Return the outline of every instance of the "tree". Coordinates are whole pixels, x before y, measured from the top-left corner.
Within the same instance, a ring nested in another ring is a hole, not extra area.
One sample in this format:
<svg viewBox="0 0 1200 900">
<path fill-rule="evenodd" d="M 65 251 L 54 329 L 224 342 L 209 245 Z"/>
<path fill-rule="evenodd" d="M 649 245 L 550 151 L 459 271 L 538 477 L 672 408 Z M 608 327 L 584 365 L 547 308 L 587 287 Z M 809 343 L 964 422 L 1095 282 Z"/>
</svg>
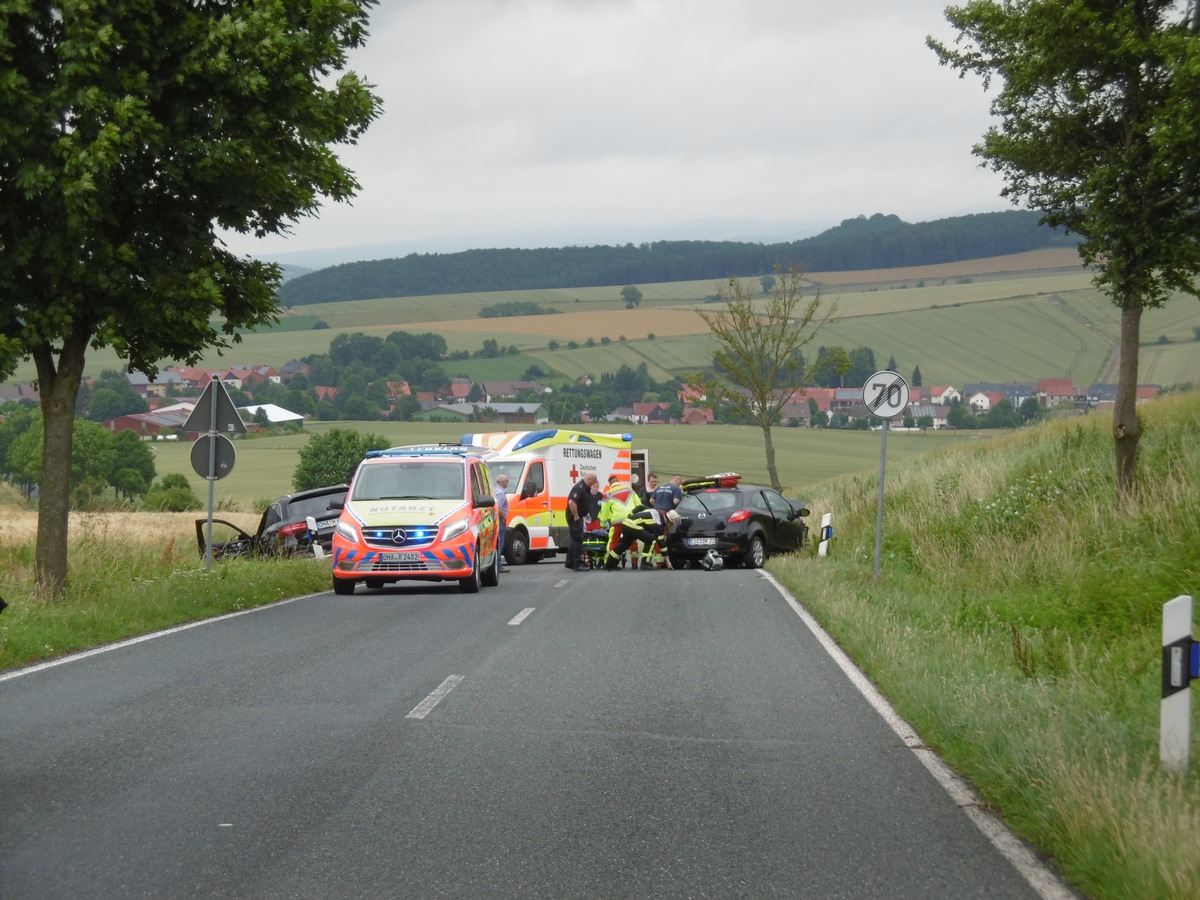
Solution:
<svg viewBox="0 0 1200 900">
<path fill-rule="evenodd" d="M 1030 423 L 1035 422 L 1043 418 L 1045 412 L 1036 396 L 1025 397 L 1017 410 L 1021 421 L 1025 423 Z"/>
<path fill-rule="evenodd" d="M 932 38 L 926 40 L 944 65 L 980 75 L 986 91 L 994 78 L 1002 83 L 990 106 L 1001 122 L 988 130 L 973 151 L 1007 181 L 1001 194 L 1043 212 L 1042 222 L 1081 235 L 1080 255 L 1094 274 L 1093 282 L 1122 310 L 1118 382 L 1113 421 L 1114 449 L 1119 496 L 1125 500 L 1135 493 L 1141 427 L 1135 407 L 1142 310 L 1162 306 L 1175 291 L 1200 297 L 1200 155 L 1194 152 L 1200 140 L 1200 4 L 1192 3 L 1190 14 L 1175 0 L 1082 0 L 1071 4 L 1054 0 L 979 0 L 946 10 L 947 19 L 959 31 L 955 50 Z"/>
<path fill-rule="evenodd" d="M 768 294 L 775 288 L 776 280 L 773 275 L 762 275 L 759 279 L 763 294 Z"/>
<path fill-rule="evenodd" d="M 299 491 L 349 482 L 359 463 L 369 450 L 387 449 L 392 443 L 382 436 L 360 432 L 346 428 L 334 428 L 324 434 L 312 436 L 307 443 L 299 452 L 299 461 L 292 478 L 293 487 Z"/>
<path fill-rule="evenodd" d="M 763 434 L 767 468 L 772 486 L 780 490 L 771 430 L 779 421 L 783 405 L 804 394 L 801 386 L 808 378 L 800 349 L 813 340 L 836 310 L 836 302 L 823 311 L 819 289 L 810 299 L 804 299 L 802 274 L 794 269 L 779 274 L 778 286 L 765 304 L 756 309 L 749 288 L 734 276 L 720 292 L 727 309 L 722 313 L 697 312 L 716 339 L 715 366 L 726 374 L 734 387 L 700 376 L 689 377 L 689 383 L 701 384 L 710 401 L 732 408 L 758 426 Z"/>
<path fill-rule="evenodd" d="M 841 346 L 818 348 L 817 362 L 813 370 L 813 379 L 818 386 L 844 388 L 845 376 L 853 369 L 854 363 L 849 353 Z"/>
<path fill-rule="evenodd" d="M 632 309 L 639 306 L 643 299 L 642 293 L 636 286 L 628 285 L 621 289 L 621 297 L 624 302 L 627 309 Z"/>
<path fill-rule="evenodd" d="M 852 365 L 844 380 L 854 387 L 862 387 L 878 369 L 873 351 L 869 348 L 859 347 L 850 351 L 849 355 Z"/>
<path fill-rule="evenodd" d="M 344 68 L 349 50 L 364 43 L 370 0 L 328 0 L 322 3 L 162 3 L 59 1 L 3 4 L 0 64 L 5 86 L 0 95 L 0 238 L 0 377 L 10 376 L 19 361 L 33 358 L 43 407 L 43 461 L 35 565 L 36 580 L 53 595 L 66 589 L 70 459 L 75 407 L 88 347 L 111 346 L 130 368 L 153 377 L 163 358 L 195 364 L 206 349 L 237 343 L 240 330 L 275 321 L 279 266 L 231 253 L 218 235 L 222 229 L 261 236 L 285 231 L 293 220 L 317 212 L 321 198 L 349 199 L 359 188 L 330 146 L 354 142 L 378 113 L 380 103 L 365 83 Z"/>
<path fill-rule="evenodd" d="M 922 378 L 919 366 L 915 366 L 911 378 L 911 387 L 922 387 Z"/>
<path fill-rule="evenodd" d="M 107 486 L 117 455 L 115 439 L 110 431 L 96 423 L 80 419 L 71 428 L 72 442 L 67 458 L 67 474 L 66 497 L 69 505 L 85 506 Z M 17 483 L 41 485 L 39 499 L 46 491 L 47 475 L 45 466 L 44 437 L 42 430 L 31 428 L 18 437 L 9 448 L 9 466 Z"/>
<path fill-rule="evenodd" d="M 145 495 L 143 501 L 144 508 L 163 511 L 182 512 L 200 510 L 203 505 L 192 489 L 185 475 L 178 473 L 170 473 L 152 485 Z"/>
<path fill-rule="evenodd" d="M 156 475 L 156 466 L 153 454 L 147 445 L 133 430 L 123 430 L 115 435 L 114 443 L 115 455 L 109 482 L 119 494 L 131 501 L 145 494 Z"/>
</svg>

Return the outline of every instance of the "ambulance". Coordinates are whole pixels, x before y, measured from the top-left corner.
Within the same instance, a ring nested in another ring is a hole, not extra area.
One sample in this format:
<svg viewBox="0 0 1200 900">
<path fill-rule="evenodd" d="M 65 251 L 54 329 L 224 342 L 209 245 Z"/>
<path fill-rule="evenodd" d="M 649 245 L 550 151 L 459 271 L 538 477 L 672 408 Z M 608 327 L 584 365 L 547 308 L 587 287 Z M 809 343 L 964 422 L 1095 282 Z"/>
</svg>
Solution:
<svg viewBox="0 0 1200 900">
<path fill-rule="evenodd" d="M 639 488 L 645 484 L 649 454 L 643 450 L 633 450 L 631 434 L 600 434 L 567 429 L 551 428 L 534 431 L 512 431 L 464 434 L 461 444 L 488 451 L 485 457 L 494 477 L 501 474 L 508 475 L 509 510 L 504 555 L 509 564 L 516 565 L 553 557 L 570 546 L 566 515 L 567 495 L 574 484 L 591 471 L 595 473 L 602 489 L 612 474 Z"/>
</svg>

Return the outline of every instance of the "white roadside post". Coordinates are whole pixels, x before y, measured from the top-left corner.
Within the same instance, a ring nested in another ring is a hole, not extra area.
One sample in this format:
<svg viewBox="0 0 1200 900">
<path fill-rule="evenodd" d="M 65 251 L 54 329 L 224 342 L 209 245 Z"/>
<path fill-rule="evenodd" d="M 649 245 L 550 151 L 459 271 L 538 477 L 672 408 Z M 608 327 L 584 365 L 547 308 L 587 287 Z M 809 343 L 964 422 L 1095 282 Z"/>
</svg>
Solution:
<svg viewBox="0 0 1200 900">
<path fill-rule="evenodd" d="M 881 454 L 874 568 L 874 576 L 877 581 L 880 575 L 886 448 L 889 420 L 902 414 L 908 406 L 910 394 L 907 382 L 896 372 L 885 370 L 873 374 L 863 386 L 863 401 L 869 412 L 882 420 Z"/>
<path fill-rule="evenodd" d="M 1200 644 L 1192 639 L 1193 597 L 1184 594 L 1168 602 L 1163 606 L 1162 647 L 1163 658 L 1160 733 L 1160 761 L 1163 769 L 1180 773 L 1186 772 L 1189 766 L 1190 732 L 1190 680 L 1200 678 Z"/>
<path fill-rule="evenodd" d="M 832 514 L 827 512 L 822 517 L 819 538 L 818 556 L 827 556 L 829 546 L 832 536 Z"/>
</svg>

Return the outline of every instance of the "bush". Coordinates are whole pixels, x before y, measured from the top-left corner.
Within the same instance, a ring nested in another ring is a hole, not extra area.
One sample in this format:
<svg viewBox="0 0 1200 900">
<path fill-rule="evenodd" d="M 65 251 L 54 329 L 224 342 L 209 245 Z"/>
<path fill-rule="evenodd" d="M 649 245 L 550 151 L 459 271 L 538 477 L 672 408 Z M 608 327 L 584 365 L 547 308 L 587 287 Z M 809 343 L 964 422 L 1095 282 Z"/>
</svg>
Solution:
<svg viewBox="0 0 1200 900">
<path fill-rule="evenodd" d="M 197 511 L 203 508 L 201 501 L 195 494 L 185 476 L 179 473 L 170 473 L 154 483 L 144 497 L 142 503 L 142 508 L 149 510 L 175 512 Z"/>
</svg>

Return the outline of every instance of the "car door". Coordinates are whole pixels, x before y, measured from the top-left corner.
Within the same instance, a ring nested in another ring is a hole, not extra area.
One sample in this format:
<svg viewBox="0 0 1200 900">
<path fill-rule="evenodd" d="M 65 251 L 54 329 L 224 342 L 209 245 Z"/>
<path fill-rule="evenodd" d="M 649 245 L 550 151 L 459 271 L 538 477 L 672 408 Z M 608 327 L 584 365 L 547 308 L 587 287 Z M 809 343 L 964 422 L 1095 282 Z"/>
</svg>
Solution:
<svg viewBox="0 0 1200 900">
<path fill-rule="evenodd" d="M 803 534 L 803 520 L 798 517 L 792 518 L 793 507 L 783 496 L 772 490 L 764 490 L 763 494 L 774 520 L 774 551 L 779 552 L 788 552 L 796 550 L 802 546 Z"/>
</svg>

